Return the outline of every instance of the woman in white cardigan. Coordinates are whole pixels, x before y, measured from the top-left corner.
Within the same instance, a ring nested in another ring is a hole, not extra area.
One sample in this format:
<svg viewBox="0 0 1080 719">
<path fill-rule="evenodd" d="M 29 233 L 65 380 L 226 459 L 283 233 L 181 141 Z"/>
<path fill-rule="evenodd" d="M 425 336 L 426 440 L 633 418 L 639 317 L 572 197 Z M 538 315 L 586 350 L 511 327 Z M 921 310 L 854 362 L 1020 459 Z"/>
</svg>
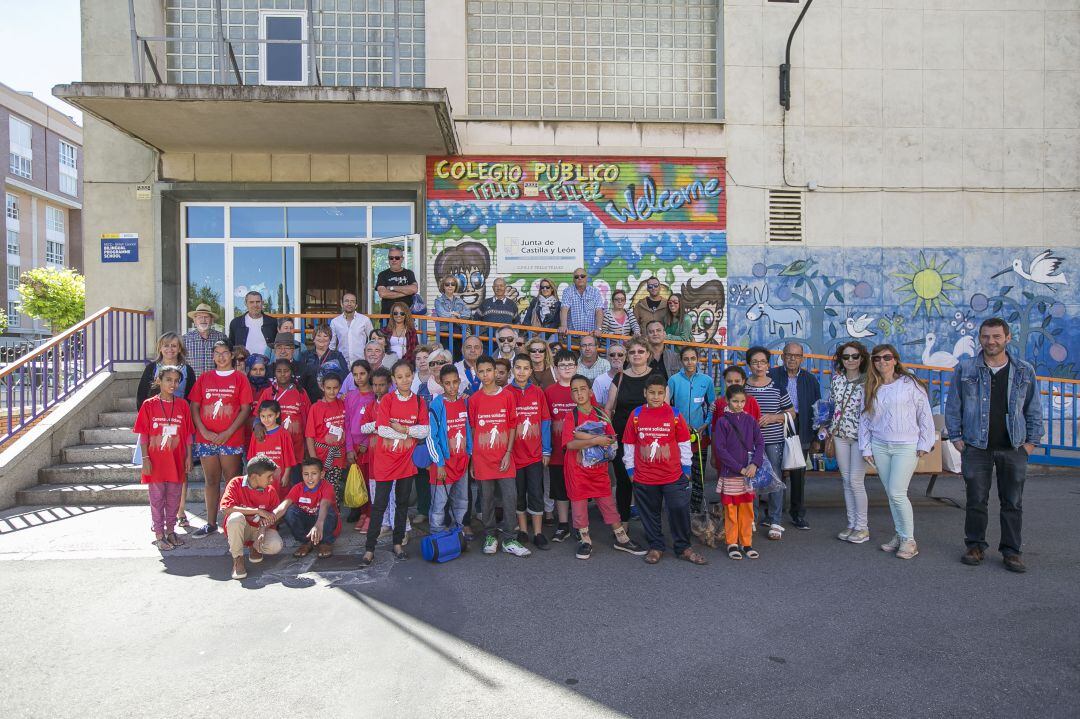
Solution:
<svg viewBox="0 0 1080 719">
<path fill-rule="evenodd" d="M 935 441 L 935 432 L 927 390 L 912 373 L 902 365 L 899 354 L 893 345 L 876 345 L 871 352 L 871 366 L 865 384 L 865 403 L 859 426 L 859 446 L 865 460 L 876 467 L 887 494 L 896 533 L 891 541 L 880 546 L 883 551 L 896 553 L 897 558 L 910 559 L 919 554 L 914 535 L 913 513 L 907 491 L 919 458 L 932 449 Z"/>
</svg>

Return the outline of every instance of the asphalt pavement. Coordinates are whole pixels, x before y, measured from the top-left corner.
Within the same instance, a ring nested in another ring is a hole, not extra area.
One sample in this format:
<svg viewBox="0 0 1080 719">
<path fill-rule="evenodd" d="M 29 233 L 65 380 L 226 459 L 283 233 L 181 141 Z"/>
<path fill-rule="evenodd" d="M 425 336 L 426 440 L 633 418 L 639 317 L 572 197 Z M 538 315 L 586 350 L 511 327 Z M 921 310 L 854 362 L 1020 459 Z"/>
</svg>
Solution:
<svg viewBox="0 0 1080 719">
<path fill-rule="evenodd" d="M 21 508 L 0 513 L 0 623 L 3 714 L 12 717 L 137 717 L 185 715 L 447 717 L 1077 717 L 1080 705 L 1080 479 L 1073 472 L 1032 472 L 1025 493 L 1025 556 L 1031 571 L 1023 575 L 1008 573 L 995 552 L 980 568 L 961 566 L 963 512 L 921 497 L 926 478 L 912 484 L 920 556 L 905 563 L 876 548 L 892 534 L 880 484 L 872 478 L 871 543 L 853 546 L 834 539 L 844 524 L 838 480 L 810 479 L 808 532 L 789 528 L 779 543 L 755 536 L 761 559 L 732 562 L 719 550 L 705 550 L 711 565 L 697 568 L 668 555 L 655 568 L 609 547 L 610 533 L 593 514 L 594 557 L 576 561 L 571 542 L 525 559 L 473 551 L 446 565 L 424 563 L 414 540 L 412 560 L 397 563 L 382 549 L 372 570 L 356 570 L 360 539 L 350 529 L 335 558 L 294 560 L 290 552 L 249 568 L 249 579 L 233 582 L 220 536 L 162 556 L 149 546 L 147 508 Z M 939 482 L 939 493 L 961 499 L 961 482 L 952 477 Z M 996 507 L 993 502 L 990 543 L 997 545 Z"/>
</svg>

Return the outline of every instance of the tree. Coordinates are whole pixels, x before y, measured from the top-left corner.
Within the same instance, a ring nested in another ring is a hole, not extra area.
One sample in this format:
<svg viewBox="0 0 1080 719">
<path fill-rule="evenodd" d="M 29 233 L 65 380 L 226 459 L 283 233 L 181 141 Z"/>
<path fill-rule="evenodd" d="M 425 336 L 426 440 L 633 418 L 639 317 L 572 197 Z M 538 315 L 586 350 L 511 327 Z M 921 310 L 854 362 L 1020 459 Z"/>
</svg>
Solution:
<svg viewBox="0 0 1080 719">
<path fill-rule="evenodd" d="M 8 329 L 9 320 L 6 313 L 3 309 L 0 309 L 0 333 L 4 332 Z"/>
<path fill-rule="evenodd" d="M 33 318 L 47 322 L 54 334 L 61 332 L 82 320 L 85 313 L 85 278 L 74 270 L 39 267 L 22 273 L 18 289 L 21 299 L 19 310 Z"/>
</svg>

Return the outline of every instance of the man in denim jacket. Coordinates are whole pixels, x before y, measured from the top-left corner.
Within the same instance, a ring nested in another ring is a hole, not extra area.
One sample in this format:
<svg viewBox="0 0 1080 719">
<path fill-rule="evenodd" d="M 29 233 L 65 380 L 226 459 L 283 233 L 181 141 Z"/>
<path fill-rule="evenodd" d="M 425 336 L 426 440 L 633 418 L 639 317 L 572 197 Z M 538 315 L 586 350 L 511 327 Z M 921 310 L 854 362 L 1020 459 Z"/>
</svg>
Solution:
<svg viewBox="0 0 1080 719">
<path fill-rule="evenodd" d="M 979 340 L 982 350 L 975 358 L 962 362 L 954 371 L 945 409 L 946 426 L 953 443 L 962 453 L 962 467 L 967 494 L 965 529 L 967 550 L 960 561 L 972 566 L 982 563 L 987 545 L 985 537 L 988 520 L 987 506 L 993 471 L 997 472 L 1001 533 L 999 548 L 1006 568 L 1015 572 L 1027 571 L 1021 557 L 1022 494 L 1028 459 L 1044 432 L 1039 392 L 1034 369 L 1030 364 L 1011 355 L 1006 349 L 1011 337 L 1007 322 L 997 317 L 985 320 L 980 327 Z"/>
</svg>

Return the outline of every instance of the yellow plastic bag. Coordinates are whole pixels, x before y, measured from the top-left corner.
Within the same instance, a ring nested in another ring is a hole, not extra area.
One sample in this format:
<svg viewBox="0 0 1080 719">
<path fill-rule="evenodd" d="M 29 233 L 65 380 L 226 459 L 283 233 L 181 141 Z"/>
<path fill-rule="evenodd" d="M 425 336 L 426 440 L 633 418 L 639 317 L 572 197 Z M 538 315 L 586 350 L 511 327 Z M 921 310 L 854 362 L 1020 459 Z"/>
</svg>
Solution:
<svg viewBox="0 0 1080 719">
<path fill-rule="evenodd" d="M 363 506 L 368 503 L 369 497 L 367 483 L 362 473 L 357 464 L 352 464 L 348 473 L 344 493 L 344 505 L 351 508 L 358 508 Z"/>
</svg>

